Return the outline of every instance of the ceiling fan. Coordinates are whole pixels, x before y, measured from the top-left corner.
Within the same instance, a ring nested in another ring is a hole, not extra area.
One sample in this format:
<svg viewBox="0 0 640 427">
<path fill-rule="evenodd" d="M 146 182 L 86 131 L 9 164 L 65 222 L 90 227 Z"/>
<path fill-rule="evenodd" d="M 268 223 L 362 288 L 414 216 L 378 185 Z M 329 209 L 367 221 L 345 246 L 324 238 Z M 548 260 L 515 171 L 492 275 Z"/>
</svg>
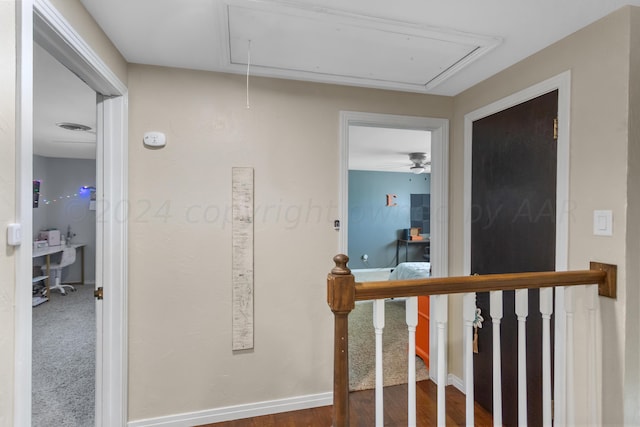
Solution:
<svg viewBox="0 0 640 427">
<path fill-rule="evenodd" d="M 415 174 L 420 174 L 424 172 L 427 166 L 431 166 L 431 161 L 427 159 L 427 154 L 423 152 L 415 152 L 409 154 L 409 159 L 413 164 L 410 168 L 411 172 Z"/>
</svg>

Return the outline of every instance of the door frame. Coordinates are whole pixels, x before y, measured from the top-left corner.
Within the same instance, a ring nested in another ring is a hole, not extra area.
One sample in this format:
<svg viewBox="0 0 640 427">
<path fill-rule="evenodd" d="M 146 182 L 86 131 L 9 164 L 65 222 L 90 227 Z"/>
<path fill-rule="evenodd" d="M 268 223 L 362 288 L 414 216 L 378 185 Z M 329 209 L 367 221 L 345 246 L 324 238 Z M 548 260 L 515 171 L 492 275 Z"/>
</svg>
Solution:
<svg viewBox="0 0 640 427">
<path fill-rule="evenodd" d="M 339 174 L 339 205 L 338 212 L 340 221 L 339 244 L 338 252 L 348 254 L 348 171 L 349 149 L 349 126 L 354 125 L 387 128 L 431 131 L 431 226 L 430 230 L 431 240 L 430 248 L 432 261 L 431 265 L 433 277 L 444 277 L 448 275 L 448 226 L 449 178 L 449 119 L 347 111 L 340 111 L 339 139 L 340 145 Z M 430 366 L 438 366 L 437 336 L 436 323 L 433 319 L 437 318 L 434 310 L 438 307 L 444 310 L 448 303 L 448 296 L 437 296 L 443 300 L 438 304 L 430 304 L 430 337 L 429 350 Z M 437 369 L 429 369 L 429 377 L 436 382 Z M 444 349 L 447 348 L 447 335 L 445 330 L 445 340 Z M 445 355 L 445 372 L 447 372 Z"/>
<path fill-rule="evenodd" d="M 558 128 L 557 151 L 556 223 L 556 271 L 567 271 L 568 265 L 569 214 L 571 208 L 569 194 L 570 142 L 570 106 L 571 74 L 569 70 L 466 114 L 464 120 L 464 235 L 463 274 L 470 275 L 471 257 L 471 196 L 472 184 L 471 179 L 473 122 L 558 89 Z M 556 373 L 566 372 L 566 315 L 564 301 L 564 288 L 556 288 L 554 314 L 555 318 L 554 369 Z M 565 393 L 566 389 L 566 378 L 562 375 L 556 375 L 554 381 L 554 419 L 562 424 L 565 419 L 566 409 Z"/>
<path fill-rule="evenodd" d="M 14 425 L 31 425 L 32 359 L 32 324 L 31 289 L 23 283 L 30 283 L 32 271 L 32 166 L 33 146 L 32 142 L 33 108 L 33 47 L 34 39 L 59 61 L 83 80 L 97 93 L 97 149 L 96 162 L 97 212 L 102 214 L 101 220 L 97 220 L 96 235 L 96 287 L 106 287 L 105 300 L 96 303 L 97 336 L 96 345 L 96 426 L 127 425 L 127 236 L 126 209 L 128 166 L 127 152 L 128 114 L 128 89 L 48 0 L 22 0 L 17 3 L 17 49 L 16 162 L 16 220 L 22 227 L 23 242 L 16 250 L 16 261 Z"/>
</svg>

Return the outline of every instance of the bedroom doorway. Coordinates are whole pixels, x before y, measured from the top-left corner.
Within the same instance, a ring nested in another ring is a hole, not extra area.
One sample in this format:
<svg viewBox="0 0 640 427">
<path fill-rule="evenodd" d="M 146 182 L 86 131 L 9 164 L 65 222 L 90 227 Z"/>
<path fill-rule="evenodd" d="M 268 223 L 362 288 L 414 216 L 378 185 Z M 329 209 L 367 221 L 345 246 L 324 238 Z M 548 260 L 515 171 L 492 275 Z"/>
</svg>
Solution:
<svg viewBox="0 0 640 427">
<path fill-rule="evenodd" d="M 390 273 L 400 262 L 411 261 L 427 266 L 433 276 L 447 275 L 446 243 L 448 142 L 448 120 L 441 119 L 349 112 L 341 112 L 341 188 L 340 219 L 342 223 L 340 235 L 340 251 L 350 256 L 349 265 L 358 281 L 389 280 Z M 423 350 L 421 360 L 437 363 L 435 343 L 430 332 L 432 325 L 426 326 L 431 310 L 426 300 L 419 303 L 419 323 L 417 339 Z M 366 337 L 352 337 L 358 340 L 374 340 L 371 307 L 357 307 L 352 315 L 366 324 Z M 387 302 L 386 322 L 399 317 L 400 330 L 406 332 L 404 321 L 404 301 Z M 419 245 L 407 244 L 401 248 L 400 242 L 404 240 L 404 231 L 414 226 L 420 225 L 418 233 L 426 240 Z M 374 152 L 386 152 L 382 164 L 375 170 L 365 164 Z M 420 207 L 420 223 L 412 225 L 411 200 Z M 385 327 L 385 348 L 388 341 L 394 342 L 388 323 Z M 398 143 L 401 139 L 414 140 L 405 146 Z M 427 378 L 435 379 L 435 371 L 427 373 Z M 358 361 L 358 356 L 351 351 L 350 357 Z M 425 210 L 424 203 L 425 196 L 429 199 Z M 387 375 L 385 371 L 385 385 L 387 385 Z M 371 227 L 377 230 L 371 234 Z M 430 229 L 425 230 L 425 222 Z"/>
<path fill-rule="evenodd" d="M 422 277 L 428 277 L 430 272 L 429 255 L 430 221 L 431 131 L 423 130 L 351 125 L 349 129 L 348 216 L 348 254 L 352 271 L 357 282 Z M 350 387 L 353 391 L 373 388 L 375 384 L 375 339 L 372 327 L 373 301 L 361 301 L 349 317 L 350 345 Z M 408 374 L 407 355 L 408 338 L 407 334 L 405 298 L 386 301 L 383 347 L 384 363 L 384 385 L 389 386 L 406 383 Z M 416 380 L 428 379 L 429 324 L 428 297 L 420 297 L 416 342 Z M 403 236 L 412 226 L 415 233 L 408 237 Z"/>
<path fill-rule="evenodd" d="M 15 379 L 16 383 L 14 425 L 31 425 L 32 401 L 32 286 L 25 286 L 33 281 L 33 247 L 30 241 L 33 228 L 33 87 L 33 49 L 36 42 L 95 91 L 96 119 L 96 211 L 101 213 L 100 226 L 96 227 L 96 283 L 99 291 L 95 304 L 97 358 L 95 371 L 96 397 L 95 426 L 120 425 L 126 424 L 126 361 L 126 296 L 127 292 L 126 253 L 127 242 L 124 203 L 126 196 L 127 88 L 111 70 L 50 3 L 27 0 L 19 3 L 17 64 L 18 70 L 16 121 L 17 136 L 16 189 L 18 204 L 16 219 L 21 226 L 25 241 L 15 251 L 16 270 L 15 297 L 16 325 L 16 350 Z M 104 209 L 105 205 L 111 206 L 110 210 Z M 106 285 L 106 292 L 99 289 Z"/>
<path fill-rule="evenodd" d="M 96 183 L 96 93 L 39 45 L 34 44 L 33 179 L 38 188 L 38 198 L 34 197 L 32 234 L 38 248 L 34 250 L 34 275 L 41 279 L 33 284 L 32 321 L 32 425 L 47 425 L 87 426 L 95 424 L 96 364 L 96 314 L 93 290 L 95 285 L 96 223 L 95 197 Z M 65 267 L 47 272 L 46 263 L 47 257 L 54 263 L 66 259 Z M 43 230 L 52 230 L 60 239 L 41 240 L 50 234 Z M 47 255 L 35 255 L 55 251 Z"/>
</svg>

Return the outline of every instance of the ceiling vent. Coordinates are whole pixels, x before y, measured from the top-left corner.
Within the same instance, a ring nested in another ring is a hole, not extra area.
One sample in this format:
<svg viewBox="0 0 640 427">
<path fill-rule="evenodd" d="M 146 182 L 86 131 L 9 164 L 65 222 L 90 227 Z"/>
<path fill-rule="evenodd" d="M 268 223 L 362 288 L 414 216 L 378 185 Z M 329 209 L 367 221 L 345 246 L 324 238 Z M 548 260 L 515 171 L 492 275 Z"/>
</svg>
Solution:
<svg viewBox="0 0 640 427">
<path fill-rule="evenodd" d="M 60 127 L 60 128 L 72 131 L 85 131 L 83 132 L 91 131 L 91 127 L 84 125 L 75 123 L 67 122 L 59 122 L 61 123 L 56 123 L 56 126 Z"/>
</svg>

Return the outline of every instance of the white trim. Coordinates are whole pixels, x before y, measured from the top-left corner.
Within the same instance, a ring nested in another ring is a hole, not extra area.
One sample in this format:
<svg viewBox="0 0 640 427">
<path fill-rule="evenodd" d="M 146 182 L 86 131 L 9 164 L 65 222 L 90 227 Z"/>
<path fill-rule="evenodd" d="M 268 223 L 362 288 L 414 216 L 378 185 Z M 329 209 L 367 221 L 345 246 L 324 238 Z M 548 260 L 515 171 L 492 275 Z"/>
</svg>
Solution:
<svg viewBox="0 0 640 427">
<path fill-rule="evenodd" d="M 432 268 L 432 277 L 443 277 L 448 275 L 448 242 L 449 152 L 449 121 L 445 119 L 346 111 L 340 111 L 339 145 L 339 206 L 338 211 L 341 224 L 339 235 L 339 252 L 348 254 L 348 184 L 349 126 L 354 125 L 431 131 L 432 164 L 431 169 L 431 240 Z M 437 365 L 437 336 L 435 328 L 435 321 L 430 323 L 430 364 Z M 430 319 L 435 318 L 432 304 L 430 308 Z M 435 375 L 437 370 L 431 369 L 429 373 Z"/>
<path fill-rule="evenodd" d="M 252 65 L 253 74 L 266 77 L 327 83 L 421 93 L 426 93 L 454 76 L 501 44 L 503 39 L 499 37 L 457 31 L 411 22 L 395 20 L 364 14 L 358 14 L 344 10 L 324 7 L 319 8 L 314 5 L 279 0 L 266 2 L 259 2 L 243 0 L 224 0 L 217 5 L 220 18 L 218 33 L 221 37 L 223 47 L 219 56 L 219 66 L 215 71 L 228 73 L 245 74 L 246 64 L 232 62 L 230 48 L 229 7 L 239 7 L 255 11 L 273 12 L 306 20 L 319 21 L 336 25 L 371 30 L 377 33 L 400 34 L 425 39 L 433 39 L 463 45 L 473 49 L 466 55 L 437 75 L 425 78 L 423 82 L 405 82 L 335 74 L 316 71 L 294 70 L 258 64 Z"/>
<path fill-rule="evenodd" d="M 96 301 L 98 335 L 103 339 L 97 344 L 96 401 L 102 404 L 96 406 L 96 426 L 124 425 L 127 420 L 127 309 L 128 305 L 127 294 L 127 202 L 128 190 L 127 179 L 128 159 L 126 130 L 128 126 L 127 117 L 127 106 L 128 94 L 117 98 L 98 96 L 98 129 L 104 130 L 97 139 L 99 161 L 96 170 L 97 198 L 97 211 L 101 216 L 96 228 L 96 260 L 102 259 L 102 263 L 96 262 L 96 287 L 103 287 L 105 295 L 103 302 Z"/>
<path fill-rule="evenodd" d="M 447 383 L 448 385 L 452 385 L 457 389 L 464 394 L 466 394 L 464 382 L 462 379 L 455 375 L 451 373 L 448 374 L 448 379 Z"/>
<path fill-rule="evenodd" d="M 150 427 L 154 426 L 173 427 L 186 427 L 228 421 L 299 410 L 332 405 L 333 401 L 333 393 L 327 392 L 318 394 L 301 396 L 225 407 L 193 412 L 154 418 L 131 421 L 126 425 L 129 427 Z"/>
<path fill-rule="evenodd" d="M 97 248 L 96 264 L 98 285 L 107 286 L 104 303 L 98 303 L 97 314 L 104 323 L 98 328 L 97 361 L 97 375 L 96 426 L 126 425 L 127 416 L 127 320 L 126 316 L 127 274 L 127 245 L 126 222 L 120 211 L 125 207 L 124 201 L 127 194 L 127 88 L 53 6 L 48 0 L 24 0 L 18 3 L 21 7 L 18 67 L 19 72 L 18 141 L 16 162 L 18 171 L 16 187 L 19 211 L 17 217 L 23 228 L 23 235 L 30 243 L 32 232 L 32 140 L 31 136 L 33 79 L 32 47 L 34 38 L 50 53 L 99 93 L 116 97 L 103 99 L 101 128 L 98 137 L 105 142 L 96 160 L 97 171 L 104 178 L 98 190 L 103 192 L 103 203 L 111 208 L 105 218 Z M 16 341 L 14 425 L 31 425 L 31 298 L 23 295 L 29 288 L 22 285 L 27 277 L 31 277 L 31 246 L 23 244 L 16 254 Z"/>
<path fill-rule="evenodd" d="M 23 285 L 30 283 L 32 274 L 32 202 L 33 156 L 32 135 L 33 113 L 33 24 L 32 13 L 33 5 L 31 0 L 24 0 L 14 3 L 17 9 L 16 32 L 17 41 L 16 72 L 16 186 L 16 221 L 22 225 L 22 244 L 15 249 L 15 272 L 15 352 L 14 411 L 13 426 L 31 426 L 32 362 L 32 320 L 31 287 Z"/>
<path fill-rule="evenodd" d="M 558 75 L 469 113 L 465 115 L 464 124 L 464 236 L 463 275 L 470 274 L 471 228 L 471 165 L 472 127 L 474 121 L 522 103 L 554 90 L 558 90 L 558 121 L 559 127 L 557 147 L 556 244 L 556 271 L 567 271 L 568 263 L 569 216 L 570 128 L 571 71 L 566 71 Z M 566 372 L 566 331 L 563 288 L 556 288 L 555 312 L 554 369 L 556 373 L 554 381 L 554 418 L 559 425 L 563 425 L 565 406 L 565 378 L 557 373 Z"/>
<path fill-rule="evenodd" d="M 109 359 L 104 357 L 105 347 L 103 330 L 105 322 L 104 315 L 104 305 L 101 301 L 95 300 L 96 326 L 96 347 L 95 398 L 96 405 L 95 410 L 95 427 L 111 425 L 102 421 L 107 408 L 104 404 L 104 369 L 105 359 Z M 98 218 L 98 214 L 104 211 L 104 157 L 104 131 L 105 127 L 103 99 L 101 95 L 97 94 L 96 117 L 96 129 L 100 130 L 96 135 L 96 218 Z M 94 285 L 94 290 L 103 285 L 104 271 L 108 266 L 103 262 L 98 262 L 98 260 L 104 260 L 104 246 L 105 226 L 103 222 L 96 220 L 96 258 L 95 273 L 96 281 Z"/>
<path fill-rule="evenodd" d="M 558 144 L 557 159 L 558 165 L 557 176 L 556 261 L 556 271 L 568 271 L 570 204 L 570 110 L 571 92 L 571 75 L 568 71 L 558 76 L 557 87 L 559 91 L 558 104 Z M 567 372 L 567 354 L 566 350 L 567 334 L 565 304 L 565 288 L 555 288 L 554 329 L 554 373 Z M 554 381 L 554 409 L 553 418 L 558 425 L 563 425 L 566 418 L 566 378 L 556 374 Z"/>
<path fill-rule="evenodd" d="M 127 91 L 127 87 L 88 44 L 82 38 L 71 25 L 55 8 L 49 0 L 34 0 L 34 39 L 66 67 L 71 70 L 90 86 L 94 90 L 100 94 L 114 96 L 124 95 Z"/>
</svg>

